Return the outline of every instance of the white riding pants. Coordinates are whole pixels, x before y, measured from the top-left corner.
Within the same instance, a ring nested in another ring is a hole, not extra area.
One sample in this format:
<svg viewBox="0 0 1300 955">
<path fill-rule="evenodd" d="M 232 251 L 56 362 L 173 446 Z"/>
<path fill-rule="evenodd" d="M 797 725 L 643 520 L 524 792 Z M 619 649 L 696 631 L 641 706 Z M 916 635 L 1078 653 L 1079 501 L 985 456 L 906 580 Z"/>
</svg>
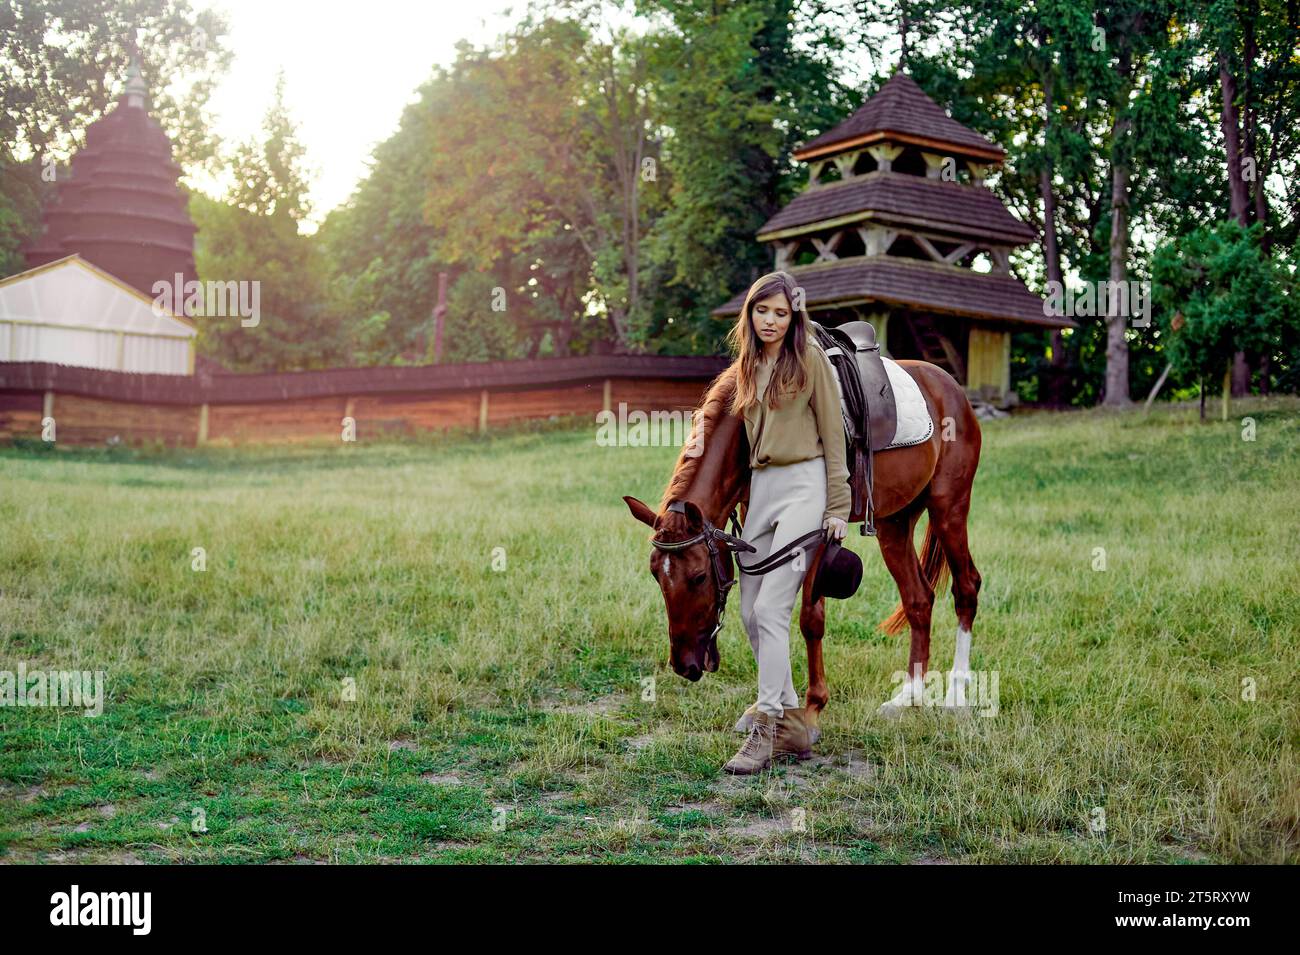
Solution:
<svg viewBox="0 0 1300 955">
<path fill-rule="evenodd" d="M 793 684 L 789 647 L 791 612 L 818 542 L 806 544 L 804 554 L 763 576 L 740 575 L 741 614 L 758 667 L 758 710 L 773 716 L 782 716 L 785 709 L 800 706 Z M 742 538 L 756 548 L 756 553 L 738 555 L 749 566 L 802 535 L 821 527 L 826 505 L 827 479 L 824 458 L 820 457 L 787 465 L 770 465 L 752 470 L 749 501 Z"/>
</svg>

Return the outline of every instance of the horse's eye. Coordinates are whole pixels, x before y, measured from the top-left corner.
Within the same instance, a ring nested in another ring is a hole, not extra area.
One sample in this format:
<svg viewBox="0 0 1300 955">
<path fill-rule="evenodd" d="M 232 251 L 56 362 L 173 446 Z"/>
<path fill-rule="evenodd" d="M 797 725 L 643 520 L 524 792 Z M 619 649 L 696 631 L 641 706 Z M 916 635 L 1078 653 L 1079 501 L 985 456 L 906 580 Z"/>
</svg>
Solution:
<svg viewBox="0 0 1300 955">
<path fill-rule="evenodd" d="M 706 581 L 706 575 L 704 572 L 700 572 L 691 576 L 689 580 L 690 584 L 694 586 L 700 586 Z"/>
</svg>

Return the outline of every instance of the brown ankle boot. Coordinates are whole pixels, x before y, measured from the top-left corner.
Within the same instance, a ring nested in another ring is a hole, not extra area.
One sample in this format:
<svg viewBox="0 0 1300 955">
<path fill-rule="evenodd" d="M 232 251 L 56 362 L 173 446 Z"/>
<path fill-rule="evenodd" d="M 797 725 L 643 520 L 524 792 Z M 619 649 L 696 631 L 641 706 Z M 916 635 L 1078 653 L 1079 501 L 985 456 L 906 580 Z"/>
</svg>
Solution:
<svg viewBox="0 0 1300 955">
<path fill-rule="evenodd" d="M 777 723 L 773 744 L 773 757 L 790 756 L 799 759 L 811 758 L 813 741 L 811 730 L 806 721 L 805 712 L 802 708 L 785 709 L 783 716 Z"/>
<path fill-rule="evenodd" d="M 756 773 L 770 765 L 773 753 L 773 743 L 777 722 L 777 718 L 759 710 L 754 716 L 754 721 L 749 735 L 736 754 L 723 767 L 725 772 L 737 775 L 747 775 Z"/>
</svg>

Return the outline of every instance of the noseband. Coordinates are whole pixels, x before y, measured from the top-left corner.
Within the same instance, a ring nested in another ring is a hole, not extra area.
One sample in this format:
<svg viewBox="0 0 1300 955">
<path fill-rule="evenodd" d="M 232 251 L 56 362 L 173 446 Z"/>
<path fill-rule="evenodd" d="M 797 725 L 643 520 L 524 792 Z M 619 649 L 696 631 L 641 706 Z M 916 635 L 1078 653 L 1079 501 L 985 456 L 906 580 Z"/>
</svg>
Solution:
<svg viewBox="0 0 1300 955">
<path fill-rule="evenodd" d="M 652 538 L 651 543 L 656 549 L 666 552 L 680 551 L 702 542 L 707 545 L 716 588 L 718 593 L 715 625 L 709 639 L 715 641 L 723 626 L 727 595 L 737 580 L 732 572 L 730 551 L 720 547 L 720 542 L 735 551 L 755 553 L 755 548 L 738 537 L 740 528 L 734 508 L 730 515 L 731 527 L 737 534 L 729 534 L 712 524 L 707 517 L 703 517 L 703 529 L 693 537 L 680 541 L 662 541 Z M 665 508 L 669 512 L 686 515 L 685 503 L 681 501 L 673 501 Z"/>
</svg>

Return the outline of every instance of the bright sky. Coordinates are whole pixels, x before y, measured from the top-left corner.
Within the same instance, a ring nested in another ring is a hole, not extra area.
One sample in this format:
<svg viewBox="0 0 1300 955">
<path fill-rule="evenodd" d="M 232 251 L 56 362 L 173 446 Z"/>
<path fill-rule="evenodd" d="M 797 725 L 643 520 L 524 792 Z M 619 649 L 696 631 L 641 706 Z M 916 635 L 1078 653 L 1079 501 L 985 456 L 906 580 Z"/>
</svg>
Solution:
<svg viewBox="0 0 1300 955">
<path fill-rule="evenodd" d="M 395 132 L 403 110 L 437 64 L 451 64 L 460 38 L 480 46 L 496 37 L 517 19 L 523 7 L 517 2 L 514 16 L 506 16 L 507 0 L 364 0 L 214 0 L 209 4 L 195 3 L 226 12 L 231 32 L 219 41 L 234 51 L 234 62 L 210 100 L 217 133 L 226 144 L 260 136 L 260 123 L 271 100 L 277 71 L 285 71 L 287 107 L 295 120 L 315 176 L 311 193 L 313 228 L 329 210 L 344 202 L 364 175 L 372 148 Z"/>
</svg>

